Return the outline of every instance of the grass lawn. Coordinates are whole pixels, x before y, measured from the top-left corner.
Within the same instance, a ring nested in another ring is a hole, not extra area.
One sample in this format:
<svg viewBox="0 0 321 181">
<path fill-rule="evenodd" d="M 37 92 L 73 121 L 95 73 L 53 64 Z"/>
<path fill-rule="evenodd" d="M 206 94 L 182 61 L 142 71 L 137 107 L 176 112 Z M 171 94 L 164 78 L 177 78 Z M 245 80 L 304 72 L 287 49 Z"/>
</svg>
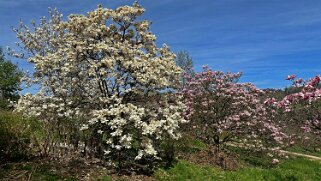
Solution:
<svg viewBox="0 0 321 181">
<path fill-rule="evenodd" d="M 232 171 L 224 170 L 214 166 L 196 164 L 184 160 L 180 160 L 172 167 L 168 169 L 158 169 L 153 176 L 150 177 L 141 175 L 131 176 L 125 176 L 109 175 L 107 170 L 105 170 L 101 167 L 99 168 L 94 165 L 82 168 L 80 163 L 74 167 L 70 167 L 71 165 L 62 167 L 58 164 L 51 163 L 45 164 L 41 162 L 24 162 L 3 164 L 0 168 L 0 178 L 6 180 L 49 180 L 53 181 L 58 180 L 81 180 L 85 179 L 106 181 L 111 180 L 149 180 L 172 181 L 178 181 L 193 180 L 198 181 L 215 180 L 230 181 L 228 180 L 243 181 L 258 181 L 262 180 L 277 181 L 317 181 L 321 180 L 321 163 L 317 161 L 312 161 L 299 157 L 291 157 L 288 159 L 281 160 L 279 164 L 276 165 L 268 164 L 267 157 L 261 156 L 262 157 L 257 156 L 247 157 L 243 154 L 245 163 L 242 168 Z"/>
<path fill-rule="evenodd" d="M 220 180 L 225 181 L 229 180 L 244 181 L 256 181 L 260 180 L 283 181 L 302 181 L 316 181 L 321 180 L 321 162 L 307 160 L 303 158 L 295 158 L 293 159 L 287 160 L 275 166 L 270 168 L 266 168 L 254 167 L 251 166 L 234 171 L 226 171 L 216 168 L 208 166 L 201 166 L 193 164 L 183 161 L 179 161 L 173 168 L 166 170 L 161 169 L 156 172 L 155 177 L 159 180 L 164 180 L 162 181 L 171 180 L 179 181 L 188 180 L 194 180 L 198 181 L 205 180 Z"/>
</svg>

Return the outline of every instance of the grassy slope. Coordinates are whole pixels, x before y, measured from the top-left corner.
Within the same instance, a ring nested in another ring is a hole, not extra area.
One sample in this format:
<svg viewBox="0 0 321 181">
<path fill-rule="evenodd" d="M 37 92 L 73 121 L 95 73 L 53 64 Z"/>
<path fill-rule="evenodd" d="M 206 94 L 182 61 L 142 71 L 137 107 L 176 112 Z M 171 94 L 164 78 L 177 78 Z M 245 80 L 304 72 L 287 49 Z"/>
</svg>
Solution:
<svg viewBox="0 0 321 181">
<path fill-rule="evenodd" d="M 300 180 L 309 181 L 316 181 L 321 180 L 321 163 L 314 161 L 310 161 L 303 158 L 292 158 L 294 159 L 287 160 L 276 166 L 268 168 L 250 166 L 234 171 L 227 171 L 211 166 L 201 166 L 184 161 L 180 161 L 173 167 L 167 170 L 159 169 L 151 180 L 155 179 L 162 181 L 183 181 L 187 180 L 204 181 L 210 180 L 227 181 L 231 180 L 242 181 L 258 181 L 262 180 L 277 181 L 302 181 Z M 54 172 L 52 172 L 50 168 L 41 167 L 36 170 L 32 167 L 28 165 L 22 166 L 13 166 L 5 165 L 0 170 L 0 176 L 3 178 L 9 174 L 16 178 L 25 179 L 32 178 L 29 180 L 78 180 L 69 176 L 64 176 Z M 110 176 L 106 176 L 104 177 L 96 177 L 91 179 L 95 180 L 112 180 Z M 126 177 L 119 180 L 131 180 L 131 177 Z"/>
<path fill-rule="evenodd" d="M 173 180 L 177 181 L 190 180 L 237 180 L 243 181 L 244 180 L 250 181 L 267 180 L 278 180 L 282 181 L 291 180 L 303 180 L 308 181 L 321 180 L 321 163 L 315 161 L 311 161 L 301 158 L 296 158 L 284 162 L 272 168 L 248 167 L 234 171 L 225 171 L 217 168 L 206 166 L 200 166 L 183 161 L 181 161 L 176 165 L 172 168 L 168 170 L 158 170 L 155 175 L 158 180 Z"/>
</svg>

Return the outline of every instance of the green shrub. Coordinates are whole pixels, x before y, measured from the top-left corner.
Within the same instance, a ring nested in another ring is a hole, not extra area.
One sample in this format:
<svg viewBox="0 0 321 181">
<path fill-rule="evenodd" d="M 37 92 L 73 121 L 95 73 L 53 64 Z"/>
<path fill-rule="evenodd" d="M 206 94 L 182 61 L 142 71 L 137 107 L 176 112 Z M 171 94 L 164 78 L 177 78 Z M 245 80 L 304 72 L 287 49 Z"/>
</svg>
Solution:
<svg viewBox="0 0 321 181">
<path fill-rule="evenodd" d="M 36 144 L 37 140 L 45 134 L 41 128 L 41 123 L 35 120 L 31 119 L 26 119 L 19 115 L 13 113 L 9 111 L 0 111 L 0 160 L 23 159 L 28 157 L 32 152 L 36 150 Z"/>
</svg>

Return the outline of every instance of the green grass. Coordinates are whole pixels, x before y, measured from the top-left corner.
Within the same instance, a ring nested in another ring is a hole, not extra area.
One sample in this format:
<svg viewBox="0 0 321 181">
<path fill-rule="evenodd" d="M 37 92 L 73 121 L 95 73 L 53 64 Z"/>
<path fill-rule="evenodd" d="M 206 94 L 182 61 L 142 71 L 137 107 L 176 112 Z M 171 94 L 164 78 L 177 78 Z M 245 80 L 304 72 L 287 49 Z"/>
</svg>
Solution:
<svg viewBox="0 0 321 181">
<path fill-rule="evenodd" d="M 217 180 L 221 178 L 219 177 L 222 177 L 220 170 L 213 167 L 206 166 L 204 167 L 199 166 L 183 161 L 179 161 L 174 167 L 168 170 L 164 170 L 160 169 L 155 173 L 155 177 L 159 180 L 163 181 L 172 180 L 178 181 L 191 180 Z"/>
<path fill-rule="evenodd" d="M 97 181 L 112 181 L 112 178 L 109 176 L 104 176 L 101 178 L 97 179 Z"/>
<path fill-rule="evenodd" d="M 196 139 L 193 138 L 187 135 L 183 135 L 185 136 L 179 140 L 175 143 L 175 149 L 177 152 L 186 153 L 193 153 L 206 149 L 208 145 L 207 145 L 200 140 Z"/>
<path fill-rule="evenodd" d="M 155 173 L 155 177 L 159 180 L 164 181 L 171 180 L 175 181 L 192 180 L 198 181 L 199 180 L 218 180 L 227 181 L 231 180 L 250 181 L 266 180 L 271 181 L 299 181 L 303 180 L 308 181 L 321 180 L 321 162 L 312 161 L 301 158 L 295 158 L 297 159 L 288 160 L 278 165 L 271 168 L 248 167 L 234 171 L 225 171 L 218 168 L 206 166 L 201 166 L 193 164 L 183 161 L 178 162 L 174 167 L 168 170 L 159 170 Z"/>
<path fill-rule="evenodd" d="M 269 168 L 273 166 L 272 161 L 273 158 L 269 157 L 271 156 L 268 156 L 267 152 L 263 152 L 255 151 L 251 149 L 247 149 L 238 147 L 227 146 L 226 149 L 230 153 L 233 155 L 239 155 L 239 159 L 241 163 L 242 162 L 246 165 L 254 167 L 265 168 Z"/>
</svg>

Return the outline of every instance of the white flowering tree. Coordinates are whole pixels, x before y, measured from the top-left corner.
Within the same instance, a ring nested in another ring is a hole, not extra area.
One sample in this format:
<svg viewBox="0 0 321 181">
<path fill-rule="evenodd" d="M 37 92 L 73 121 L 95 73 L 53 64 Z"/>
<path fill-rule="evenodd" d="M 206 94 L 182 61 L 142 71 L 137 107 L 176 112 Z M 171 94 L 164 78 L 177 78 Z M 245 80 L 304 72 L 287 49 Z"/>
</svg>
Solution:
<svg viewBox="0 0 321 181">
<path fill-rule="evenodd" d="M 22 97 L 18 103 L 16 110 L 50 123 L 59 130 L 62 121 L 69 120 L 72 124 L 75 133 L 80 130 L 91 133 L 91 145 L 106 156 L 112 158 L 132 160 L 141 160 L 158 158 L 161 150 L 159 145 L 162 139 L 167 138 L 175 139 L 179 137 L 177 130 L 180 123 L 185 122 L 180 113 L 184 107 L 179 99 L 174 99 L 162 96 L 157 96 L 168 90 L 175 89 L 179 84 L 181 69 L 175 65 L 174 60 L 175 56 L 166 45 L 160 48 L 155 45 L 156 36 L 149 30 L 151 22 L 136 20 L 145 10 L 135 2 L 132 6 L 125 6 L 112 10 L 100 6 L 86 15 L 70 15 L 67 21 L 63 21 L 60 14 L 56 11 L 50 11 L 51 18 L 47 20 L 43 18 L 39 25 L 33 23 L 34 28 L 29 28 L 22 23 L 19 28 L 15 29 L 20 40 L 20 45 L 26 52 L 14 55 L 28 57 L 28 61 L 34 64 L 35 72 L 25 80 L 40 85 L 40 90 L 36 95 L 28 94 Z"/>
</svg>

